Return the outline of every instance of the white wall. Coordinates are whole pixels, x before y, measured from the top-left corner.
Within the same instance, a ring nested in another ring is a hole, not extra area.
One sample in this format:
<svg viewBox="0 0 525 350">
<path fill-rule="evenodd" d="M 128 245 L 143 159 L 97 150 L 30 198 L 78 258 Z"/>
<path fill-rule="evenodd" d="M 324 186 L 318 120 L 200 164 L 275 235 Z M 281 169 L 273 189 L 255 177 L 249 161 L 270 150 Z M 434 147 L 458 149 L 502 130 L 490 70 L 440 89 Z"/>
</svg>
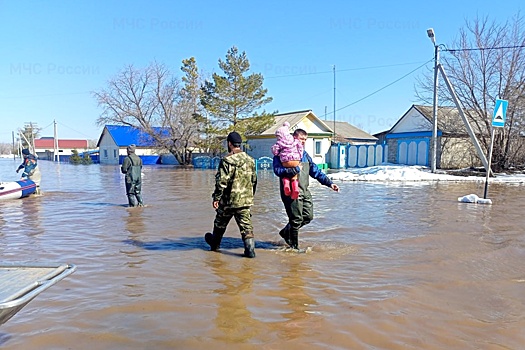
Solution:
<svg viewBox="0 0 525 350">
<path fill-rule="evenodd" d="M 112 164 L 119 165 L 119 147 L 115 143 L 113 139 L 105 129 L 99 143 L 99 156 L 100 164 Z"/>
<path fill-rule="evenodd" d="M 271 151 L 271 147 L 276 141 L 275 137 L 270 139 L 257 139 L 249 140 L 248 143 L 251 149 L 246 151 L 249 155 L 256 159 L 265 156 L 270 157 L 274 157 Z"/>
<path fill-rule="evenodd" d="M 310 156 L 311 156 L 314 163 L 319 164 L 326 163 L 325 155 L 329 152 L 331 144 L 330 140 L 328 138 L 314 137 L 309 137 L 306 142 L 305 149 Z M 271 146 L 276 143 L 276 138 L 270 138 L 266 139 L 253 139 L 248 141 L 249 146 L 250 144 L 251 149 L 246 152 L 255 159 L 265 156 L 268 157 L 273 157 L 271 150 Z M 316 141 L 321 141 L 321 150 L 320 154 L 315 154 L 315 145 Z"/>
<path fill-rule="evenodd" d="M 416 132 L 421 131 L 427 131 L 432 130 L 432 124 L 425 118 L 415 109 L 411 109 L 407 114 L 391 132 L 392 133 Z"/>
</svg>

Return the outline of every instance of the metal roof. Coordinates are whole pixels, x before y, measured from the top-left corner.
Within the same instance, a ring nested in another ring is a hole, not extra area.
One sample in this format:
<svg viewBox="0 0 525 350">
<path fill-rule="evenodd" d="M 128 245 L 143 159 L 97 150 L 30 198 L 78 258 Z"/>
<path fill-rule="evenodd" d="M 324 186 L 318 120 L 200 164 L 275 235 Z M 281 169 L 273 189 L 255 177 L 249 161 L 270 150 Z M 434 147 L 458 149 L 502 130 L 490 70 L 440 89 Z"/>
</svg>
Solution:
<svg viewBox="0 0 525 350">
<path fill-rule="evenodd" d="M 378 139 L 372 135 L 348 123 L 349 122 L 335 121 L 335 132 L 336 136 L 334 141 L 337 142 L 363 141 L 376 142 Z M 328 122 L 327 120 L 326 124 L 334 124 L 334 122 Z"/>
<path fill-rule="evenodd" d="M 439 106 L 437 110 L 438 124 L 438 129 L 445 133 L 452 134 L 466 134 L 467 131 L 459 112 L 456 107 L 448 106 Z M 417 105 L 412 106 L 421 113 L 421 115 L 431 123 L 433 122 L 433 106 Z M 474 119 L 480 119 L 475 112 L 470 110 L 464 110 L 464 113 Z M 480 133 L 480 129 L 476 123 L 473 123 L 469 123 L 475 133 Z"/>
<path fill-rule="evenodd" d="M 58 147 L 64 149 L 88 149 L 88 141 L 79 139 L 58 139 Z M 54 137 L 45 137 L 44 138 L 36 139 L 34 140 L 35 148 L 39 149 L 46 148 L 54 148 Z"/>
<path fill-rule="evenodd" d="M 117 146 L 121 147 L 125 147 L 131 144 L 134 144 L 138 147 L 155 147 L 156 143 L 154 139 L 149 135 L 141 130 L 134 127 L 129 126 L 113 125 L 106 125 L 105 128 L 110 135 L 113 139 Z M 161 133 L 165 132 L 164 128 L 158 127 L 151 128 L 156 132 Z M 97 147 L 100 142 L 100 138 L 97 145 Z"/>
</svg>

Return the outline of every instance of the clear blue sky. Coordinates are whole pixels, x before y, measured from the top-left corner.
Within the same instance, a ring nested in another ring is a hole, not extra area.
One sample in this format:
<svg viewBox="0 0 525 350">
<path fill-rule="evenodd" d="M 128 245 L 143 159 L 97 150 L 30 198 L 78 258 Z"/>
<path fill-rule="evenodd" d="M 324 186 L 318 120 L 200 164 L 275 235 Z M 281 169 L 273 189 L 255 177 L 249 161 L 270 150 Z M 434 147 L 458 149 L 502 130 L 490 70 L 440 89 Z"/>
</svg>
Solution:
<svg viewBox="0 0 525 350">
<path fill-rule="evenodd" d="M 0 0 L 0 40 L 2 47 L 0 58 L 0 142 L 11 143 L 13 134 L 27 122 L 33 122 L 43 129 L 42 136 L 53 136 L 53 121 L 57 122 L 58 138 L 98 139 L 103 128 L 96 125 L 100 110 L 90 92 L 105 88 L 108 81 L 128 64 L 143 67 L 155 60 L 178 72 L 183 58 L 195 57 L 199 68 L 206 73 L 220 72 L 218 58 L 224 59 L 228 49 L 234 46 L 245 52 L 251 63 L 251 71 L 263 74 L 268 94 L 275 100 L 263 108 L 269 111 L 286 112 L 309 109 L 321 118 L 334 119 L 334 78 L 333 69 L 335 65 L 335 119 L 346 121 L 370 133 L 388 130 L 416 101 L 414 92 L 417 77 L 432 69 L 434 49 L 426 33 L 427 28 L 434 28 L 438 44 L 450 45 L 466 21 L 482 15 L 498 22 L 505 21 L 522 9 L 521 1 L 490 2 L 456 1 L 283 1 L 119 1 L 66 1 Z M 412 71 L 411 75 L 391 84 Z M 383 88 L 379 93 L 363 98 Z"/>
</svg>

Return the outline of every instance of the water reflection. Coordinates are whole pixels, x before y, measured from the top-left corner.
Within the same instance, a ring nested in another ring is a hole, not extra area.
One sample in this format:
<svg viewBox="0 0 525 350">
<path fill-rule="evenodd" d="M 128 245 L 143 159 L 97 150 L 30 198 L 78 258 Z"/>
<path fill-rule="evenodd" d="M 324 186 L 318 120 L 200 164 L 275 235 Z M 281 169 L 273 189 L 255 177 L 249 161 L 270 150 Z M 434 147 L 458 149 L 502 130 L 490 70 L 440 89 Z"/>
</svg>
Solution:
<svg viewBox="0 0 525 350">
<path fill-rule="evenodd" d="M 253 316 L 246 304 L 246 298 L 252 293 L 253 283 L 258 279 L 254 273 L 253 262 L 246 259 L 241 259 L 233 264 L 223 255 L 219 253 L 211 253 L 212 257 L 206 260 L 206 264 L 210 267 L 221 285 L 220 287 L 213 290 L 213 292 L 216 296 L 216 304 L 217 310 L 214 322 L 219 332 L 214 339 L 236 344 L 243 343 L 257 336 L 260 332 L 259 322 Z"/>
<path fill-rule="evenodd" d="M 42 209 L 41 198 L 38 196 L 28 198 L 12 200 L 0 202 L 0 236 L 4 240 L 1 245 L 6 248 L 6 254 L 0 256 L 7 256 L 5 255 L 15 256 L 26 249 L 28 245 L 41 250 L 46 248 L 42 246 L 42 236 L 46 231 L 42 224 Z"/>
<path fill-rule="evenodd" d="M 315 308 L 317 304 L 316 300 L 307 293 L 307 284 L 304 279 L 305 274 L 310 275 L 309 278 L 316 277 L 311 275 L 313 272 L 310 266 L 300 259 L 292 256 L 284 266 L 286 267 L 282 272 L 282 276 L 279 283 L 279 294 L 285 303 L 284 307 L 283 316 L 286 320 L 285 322 L 280 322 L 277 326 L 281 333 L 280 337 L 287 340 L 300 339 L 308 333 L 311 334 L 313 330 L 312 328 L 315 324 L 311 318 L 315 318 Z"/>
<path fill-rule="evenodd" d="M 128 217 L 124 219 L 126 221 L 125 225 L 128 232 L 129 232 L 133 235 L 129 236 L 133 239 L 138 238 L 138 236 L 145 233 L 145 225 L 143 215 L 144 211 L 144 207 L 137 207 L 135 208 L 128 208 L 127 213 L 128 211 Z"/>
</svg>

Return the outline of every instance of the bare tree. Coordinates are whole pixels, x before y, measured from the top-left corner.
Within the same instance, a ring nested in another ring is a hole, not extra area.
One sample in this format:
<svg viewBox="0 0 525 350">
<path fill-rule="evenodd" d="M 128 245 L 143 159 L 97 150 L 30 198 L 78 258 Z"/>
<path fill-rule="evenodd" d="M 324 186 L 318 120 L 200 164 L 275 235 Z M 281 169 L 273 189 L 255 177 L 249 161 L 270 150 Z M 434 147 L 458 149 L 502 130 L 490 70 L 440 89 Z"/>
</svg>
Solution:
<svg viewBox="0 0 525 350">
<path fill-rule="evenodd" d="M 491 22 L 487 17 L 467 21 L 464 28 L 460 29 L 458 37 L 453 43 L 451 48 L 442 48 L 441 62 L 465 110 L 465 114 L 476 133 L 481 145 L 487 153 L 490 146 L 492 115 L 496 99 L 504 99 L 509 101 L 505 127 L 495 131 L 495 136 L 492 162 L 495 170 L 505 169 L 514 165 L 523 158 L 522 138 L 523 140 L 525 103 L 523 96 L 525 89 L 525 30 L 522 16 L 519 13 L 504 23 Z M 416 94 L 424 101 L 429 101 L 433 87 L 433 81 L 430 74 L 418 82 L 420 90 Z M 452 105 L 452 98 L 446 89 L 440 89 L 439 104 Z"/>
<path fill-rule="evenodd" d="M 3 155 L 8 155 L 13 153 L 14 152 L 13 147 L 13 145 L 9 143 L 0 143 L 0 154 Z"/>
<path fill-rule="evenodd" d="M 38 127 L 37 123 L 31 122 L 25 123 L 25 124 L 23 129 L 19 129 L 18 133 L 17 142 L 20 142 L 22 148 L 28 148 L 32 152 L 34 152 L 34 140 L 40 137 L 40 133 L 42 128 Z"/>
<path fill-rule="evenodd" d="M 132 66 L 128 66 L 115 77 L 109 81 L 106 89 L 92 93 L 103 110 L 97 121 L 98 126 L 110 123 L 132 126 L 148 134 L 155 142 L 158 149 L 164 149 L 173 154 L 179 163 L 184 165 L 191 164 L 192 143 L 197 138 L 198 128 L 197 122 L 193 116 L 193 102 L 181 94 L 180 81 L 171 73 L 167 67 L 156 62 L 143 69 L 137 69 Z"/>
</svg>

